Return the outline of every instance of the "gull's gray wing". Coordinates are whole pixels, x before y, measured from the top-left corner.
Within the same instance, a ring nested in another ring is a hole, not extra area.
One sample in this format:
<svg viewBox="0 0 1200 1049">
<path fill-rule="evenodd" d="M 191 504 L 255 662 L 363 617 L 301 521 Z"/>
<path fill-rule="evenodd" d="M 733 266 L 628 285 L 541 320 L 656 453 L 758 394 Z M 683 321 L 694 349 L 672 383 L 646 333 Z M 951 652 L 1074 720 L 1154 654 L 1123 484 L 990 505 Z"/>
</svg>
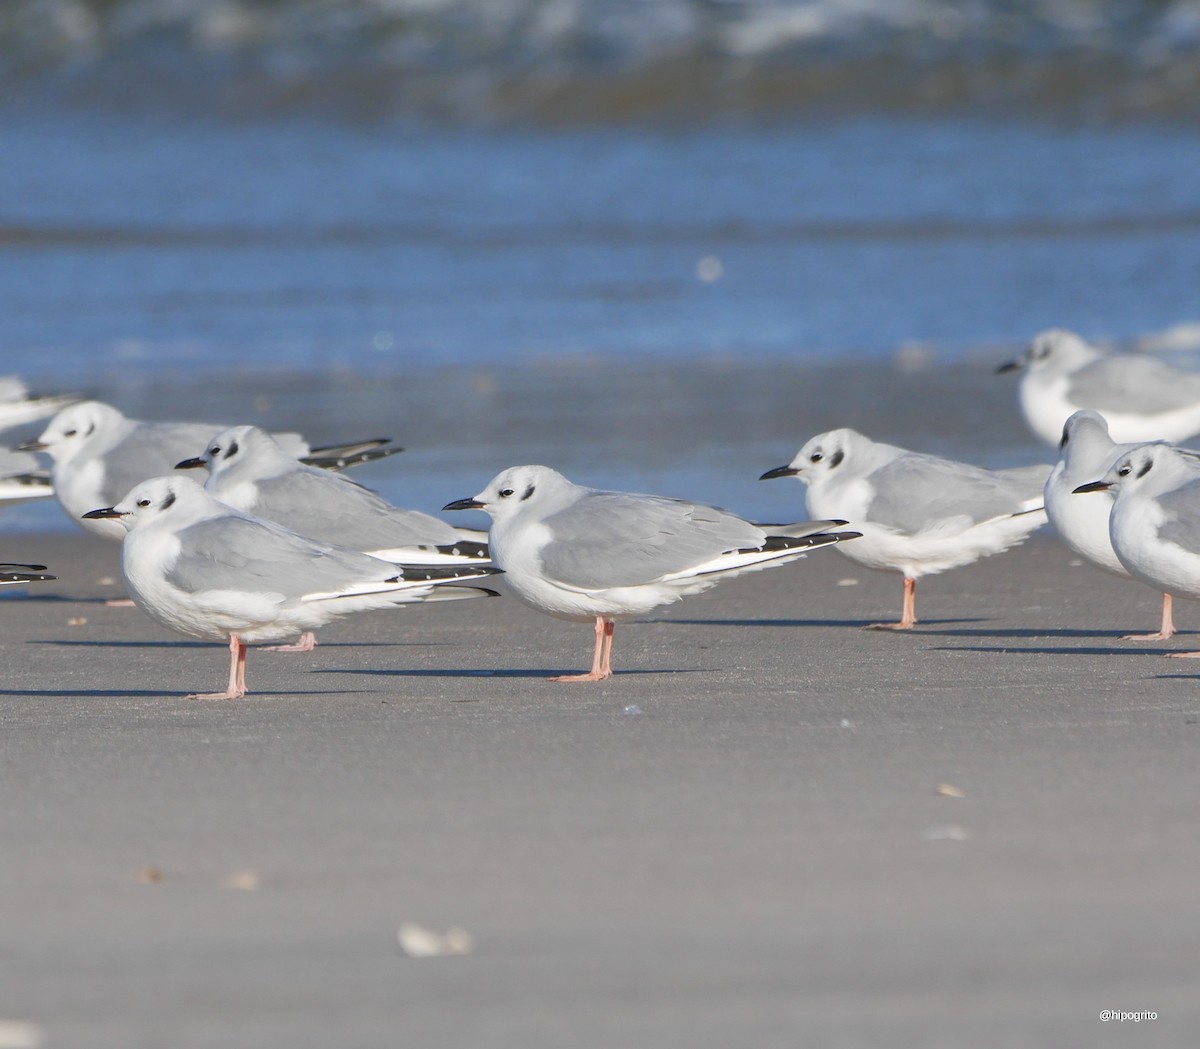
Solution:
<svg viewBox="0 0 1200 1049">
<path fill-rule="evenodd" d="M 866 477 L 875 492 L 866 512 L 867 520 L 913 535 L 936 527 L 950 518 L 964 518 L 973 524 L 1024 511 L 1028 500 L 1038 497 L 1050 467 L 1012 471 L 1019 476 L 1010 476 L 1008 471 L 992 471 L 972 465 L 910 452 L 892 460 Z"/>
<path fill-rule="evenodd" d="M 1158 528 L 1158 537 L 1162 540 L 1173 543 L 1192 554 L 1200 554 L 1200 482 L 1194 482 L 1159 496 L 1158 501 L 1165 518 Z"/>
<path fill-rule="evenodd" d="M 723 510 L 686 501 L 622 493 L 588 492 L 573 505 L 544 519 L 553 537 L 541 551 L 543 571 L 550 579 L 587 590 L 643 584 L 702 563 L 730 550 L 760 547 L 765 537 L 761 529 Z"/>
<path fill-rule="evenodd" d="M 308 593 L 335 591 L 352 583 L 387 579 L 399 570 L 394 566 L 371 557 L 309 540 L 265 521 L 232 515 L 205 519 L 179 530 L 181 554 L 165 575 L 168 582 L 179 589 L 194 594 L 212 590 L 238 590 L 279 594 L 290 600 L 298 600 Z"/>
<path fill-rule="evenodd" d="M 180 423 L 138 423 L 125 438 L 103 454 L 104 472 L 101 495 L 111 505 L 119 501 L 136 485 L 148 479 L 173 473 L 177 462 L 201 454 L 217 430 L 202 424 Z"/>
<path fill-rule="evenodd" d="M 254 512 L 299 533 L 355 550 L 378 550 L 405 546 L 454 544 L 460 537 L 452 526 L 429 514 L 393 507 L 374 492 L 338 474 L 311 467 L 301 467 L 256 483 L 259 498 Z"/>
<path fill-rule="evenodd" d="M 1121 355 L 1101 358 L 1085 366 L 1071 376 L 1068 395 L 1073 403 L 1100 411 L 1154 413 L 1180 408 L 1200 401 L 1200 374 L 1183 372 L 1154 357 Z"/>
</svg>

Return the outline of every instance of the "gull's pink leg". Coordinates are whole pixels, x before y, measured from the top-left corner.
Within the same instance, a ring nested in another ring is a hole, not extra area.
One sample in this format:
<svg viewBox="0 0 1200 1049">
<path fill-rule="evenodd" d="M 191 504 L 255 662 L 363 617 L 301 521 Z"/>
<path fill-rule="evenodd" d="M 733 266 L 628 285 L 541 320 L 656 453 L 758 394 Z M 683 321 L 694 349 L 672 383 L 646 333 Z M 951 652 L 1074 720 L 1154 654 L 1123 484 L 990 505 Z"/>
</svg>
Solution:
<svg viewBox="0 0 1200 1049">
<path fill-rule="evenodd" d="M 915 613 L 915 578 L 904 577 L 904 593 L 901 619 L 894 623 L 878 623 L 870 624 L 864 629 L 881 630 L 910 630 L 918 620 Z"/>
<path fill-rule="evenodd" d="M 612 675 L 609 659 L 612 635 L 615 629 L 615 624 L 601 616 L 596 616 L 595 633 L 596 637 L 592 667 L 590 672 L 584 674 L 555 676 L 549 680 L 567 682 L 593 682 L 609 679 Z"/>
<path fill-rule="evenodd" d="M 192 699 L 233 699 L 240 698 L 246 694 L 245 677 L 245 667 L 247 647 L 237 635 L 231 634 L 229 646 L 230 654 L 230 666 L 228 682 L 226 691 L 222 693 L 196 694 L 190 694 L 185 698 Z"/>
<path fill-rule="evenodd" d="M 105 607 L 134 607 L 135 603 L 131 598 L 116 598 L 106 599 L 104 603 Z"/>
<path fill-rule="evenodd" d="M 315 632 L 305 631 L 295 644 L 264 646 L 264 651 L 278 652 L 295 652 L 304 653 L 311 652 L 316 646 Z"/>
<path fill-rule="evenodd" d="M 1121 639 L 1135 641 L 1153 641 L 1169 639 L 1177 632 L 1174 626 L 1172 613 L 1173 603 L 1172 595 L 1164 592 L 1163 597 L 1162 614 L 1160 632 L 1142 635 L 1126 635 Z M 1183 656 L 1190 655 L 1186 653 L 1176 653 L 1172 655 Z"/>
<path fill-rule="evenodd" d="M 600 671 L 603 679 L 612 678 L 611 657 L 611 652 L 615 630 L 615 622 L 611 620 L 604 620 L 604 640 Z"/>
</svg>

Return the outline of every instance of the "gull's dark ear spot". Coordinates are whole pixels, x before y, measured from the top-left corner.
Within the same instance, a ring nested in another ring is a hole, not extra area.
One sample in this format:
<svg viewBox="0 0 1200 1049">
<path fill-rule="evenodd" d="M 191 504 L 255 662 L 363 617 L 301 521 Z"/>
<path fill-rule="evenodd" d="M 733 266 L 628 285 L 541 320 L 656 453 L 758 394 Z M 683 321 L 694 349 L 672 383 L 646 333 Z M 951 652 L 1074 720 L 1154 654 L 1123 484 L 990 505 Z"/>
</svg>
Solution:
<svg viewBox="0 0 1200 1049">
<path fill-rule="evenodd" d="M 531 484 L 527 488 L 521 497 L 521 501 L 527 500 L 533 495 L 535 490 L 535 486 Z"/>
<path fill-rule="evenodd" d="M 1153 465 L 1153 460 L 1148 458 L 1142 467 L 1138 471 L 1136 475 L 1139 479 L 1149 472 Z"/>
<path fill-rule="evenodd" d="M 236 441 L 232 441 L 225 453 L 224 458 L 228 459 L 238 452 L 239 447 Z"/>
<path fill-rule="evenodd" d="M 844 459 L 844 451 L 838 450 L 832 454 L 829 461 L 829 465 L 831 469 L 837 467 Z"/>
<path fill-rule="evenodd" d="M 1067 447 L 1069 440 L 1069 435 L 1068 428 L 1064 425 L 1061 439 L 1059 445 L 1059 451 L 1063 450 Z"/>
<path fill-rule="evenodd" d="M 166 509 L 173 505 L 177 498 L 174 492 L 169 492 L 163 501 L 161 509 L 165 510 Z"/>
<path fill-rule="evenodd" d="M 88 425 L 88 427 L 84 435 L 85 437 L 90 435 L 94 432 L 95 428 L 95 424 L 93 423 Z"/>
</svg>

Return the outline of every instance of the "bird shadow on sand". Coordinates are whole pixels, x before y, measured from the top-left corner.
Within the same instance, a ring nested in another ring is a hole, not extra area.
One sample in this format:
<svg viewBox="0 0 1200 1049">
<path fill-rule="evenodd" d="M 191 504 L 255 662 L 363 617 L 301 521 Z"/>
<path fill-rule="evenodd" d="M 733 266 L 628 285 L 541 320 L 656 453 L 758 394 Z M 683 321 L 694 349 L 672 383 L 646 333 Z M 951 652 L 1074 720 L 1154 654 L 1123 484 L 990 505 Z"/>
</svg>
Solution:
<svg viewBox="0 0 1200 1049">
<path fill-rule="evenodd" d="M 913 636 L 979 638 L 1050 639 L 1069 639 L 1073 638 L 1103 640 L 1120 640 L 1128 634 L 1129 630 L 1107 630 L 1068 628 L 1008 628 L 986 629 L 929 629 L 935 623 L 928 624 L 922 623 L 909 633 Z"/>
<path fill-rule="evenodd" d="M 0 690 L 0 697 L 76 698 L 113 699 L 157 699 L 167 701 L 176 700 L 189 702 L 236 703 L 257 700 L 285 700 L 289 698 L 315 698 L 329 696 L 367 695 L 363 689 L 325 689 L 252 691 L 237 700 L 215 699 L 194 699 L 182 691 L 118 689 L 82 689 L 68 690 L 36 689 L 20 689 L 16 690 Z M 210 692 L 216 686 L 210 686 Z"/>
<path fill-rule="evenodd" d="M 455 668 L 422 669 L 416 668 L 325 668 L 313 673 L 363 675 L 387 677 L 440 678 L 469 678 L 483 680 L 500 678 L 544 680 L 549 681 L 554 677 L 582 673 L 579 668 L 557 669 L 509 669 L 487 670 Z M 624 669 L 615 671 L 613 680 L 628 676 L 692 674 L 706 672 L 700 669 L 657 668 L 653 669 Z"/>
<path fill-rule="evenodd" d="M 1073 646 L 1054 646 L 1050 645 L 1034 646 L 965 645 L 961 646 L 936 646 L 925 649 L 926 651 L 987 653 L 1020 655 L 1107 656 L 1164 657 L 1170 655 L 1171 650 L 1156 648 L 1152 649 L 1129 647 Z"/>
<path fill-rule="evenodd" d="M 879 619 L 834 620 L 802 619 L 688 619 L 665 618 L 650 620 L 637 620 L 641 623 L 670 624 L 693 626 L 745 627 L 799 628 L 854 628 L 865 629 L 880 621 Z M 932 626 L 961 623 L 988 622 L 983 617 L 921 621 Z M 881 630 L 880 633 L 911 633 L 908 631 L 893 631 Z M 915 633 L 921 632 L 919 628 Z"/>
<path fill-rule="evenodd" d="M 164 648 L 227 649 L 226 642 L 186 641 L 148 641 L 73 639 L 31 639 L 27 644 L 71 647 L 125 648 Z M 314 652 L 336 649 L 385 648 L 425 648 L 434 646 L 424 642 L 378 642 L 319 642 Z M 270 652 L 266 645 L 255 645 L 251 648 L 257 652 L 266 652 L 271 655 L 302 655 L 307 653 Z M 453 647 L 447 642 L 445 647 Z"/>
</svg>

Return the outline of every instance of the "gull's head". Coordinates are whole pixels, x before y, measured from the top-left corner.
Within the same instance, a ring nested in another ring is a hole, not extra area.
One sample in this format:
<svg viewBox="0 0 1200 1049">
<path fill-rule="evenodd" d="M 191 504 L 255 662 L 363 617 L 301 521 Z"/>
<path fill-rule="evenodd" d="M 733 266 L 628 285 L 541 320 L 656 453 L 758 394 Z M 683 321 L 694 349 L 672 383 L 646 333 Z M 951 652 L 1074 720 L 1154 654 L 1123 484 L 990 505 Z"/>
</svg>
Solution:
<svg viewBox="0 0 1200 1049">
<path fill-rule="evenodd" d="M 1036 334 L 1022 356 L 997 368 L 998 373 L 1024 369 L 1031 373 L 1042 372 L 1049 377 L 1068 374 L 1088 363 L 1102 354 L 1077 334 L 1063 329 L 1050 329 Z"/>
<path fill-rule="evenodd" d="M 198 507 L 214 503 L 193 479 L 181 476 L 164 476 L 145 481 L 137 485 L 119 502 L 111 507 L 96 509 L 82 515 L 87 519 L 110 519 L 118 521 L 129 531 L 163 520 L 179 520 L 192 516 Z"/>
<path fill-rule="evenodd" d="M 447 504 L 443 510 L 482 509 L 497 522 L 531 510 L 545 511 L 555 508 L 558 503 L 568 500 L 577 487 L 556 471 L 546 466 L 530 465 L 509 468 L 499 474 L 476 496 Z"/>
<path fill-rule="evenodd" d="M 56 463 L 68 462 L 89 447 L 95 446 L 116 432 L 125 419 L 121 412 L 112 406 L 96 401 L 86 401 L 67 407 L 54 416 L 38 439 L 19 445 L 20 450 L 47 452 Z"/>
<path fill-rule="evenodd" d="M 1063 461 L 1076 465 L 1090 466 L 1097 470 L 1108 463 L 1117 446 L 1110 436 L 1108 422 L 1100 413 L 1090 409 L 1083 409 L 1073 413 L 1064 424 L 1059 446 L 1060 457 Z"/>
<path fill-rule="evenodd" d="M 243 473 L 268 463 L 273 465 L 277 458 L 293 464 L 293 459 L 285 454 L 271 435 L 256 426 L 241 425 L 226 429 L 210 440 L 202 455 L 181 461 L 175 469 L 207 468 L 213 478 L 225 476 L 235 472 Z"/>
<path fill-rule="evenodd" d="M 783 477 L 795 477 L 811 486 L 847 473 L 847 462 L 853 459 L 853 447 L 861 437 L 856 431 L 844 428 L 815 436 L 806 443 L 788 465 L 770 470 L 760 476 L 761 480 Z"/>
<path fill-rule="evenodd" d="M 1200 479 L 1200 464 L 1189 454 L 1162 443 L 1139 446 L 1119 457 L 1101 479 L 1075 488 L 1076 494 L 1110 490 L 1116 495 L 1141 491 L 1147 494 L 1169 490 L 1188 478 Z"/>
</svg>

